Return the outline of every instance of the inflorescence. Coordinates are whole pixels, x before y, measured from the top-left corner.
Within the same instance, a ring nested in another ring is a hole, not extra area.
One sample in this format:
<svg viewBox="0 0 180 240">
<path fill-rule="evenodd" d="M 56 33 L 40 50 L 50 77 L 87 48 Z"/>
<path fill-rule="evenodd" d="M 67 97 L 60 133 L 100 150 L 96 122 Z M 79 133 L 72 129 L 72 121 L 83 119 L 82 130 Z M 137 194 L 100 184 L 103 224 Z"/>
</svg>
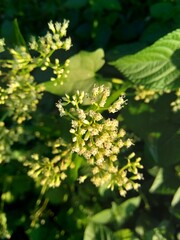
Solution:
<svg viewBox="0 0 180 240">
<path fill-rule="evenodd" d="M 8 48 L 5 43 L 5 39 L 0 39 L 0 52 L 7 51 L 10 58 L 6 59 L 6 58 L 0 60 L 1 65 L 0 74 L 1 81 L 0 86 L 0 105 L 2 112 L 1 111 L 0 128 L 0 149 L 1 151 L 0 162 L 9 161 L 13 156 L 12 145 L 16 142 L 21 141 L 22 135 L 24 134 L 22 124 L 27 120 L 31 119 L 32 112 L 36 111 L 39 102 L 45 89 L 44 88 L 43 84 L 38 84 L 33 73 L 35 69 L 40 69 L 44 71 L 48 68 L 52 68 L 53 74 L 51 79 L 55 85 L 59 84 L 63 84 L 64 79 L 66 79 L 68 73 L 69 59 L 61 63 L 58 58 L 53 59 L 52 55 L 57 50 L 61 49 L 68 50 L 71 46 L 71 38 L 66 37 L 69 21 L 65 20 L 62 24 L 57 22 L 53 23 L 52 21 L 48 23 L 49 30 L 46 35 L 38 38 L 32 38 L 31 42 L 27 45 L 16 46 L 15 48 Z"/>
<path fill-rule="evenodd" d="M 137 171 L 143 167 L 140 163 L 140 157 L 136 158 L 134 152 L 131 152 L 126 158 L 126 163 L 124 164 L 121 160 L 120 153 L 124 155 L 125 151 L 133 145 L 132 139 L 128 138 L 125 130 L 119 127 L 118 120 L 115 119 L 105 118 L 101 112 L 107 109 L 109 113 L 119 112 L 126 102 L 124 96 L 120 96 L 112 105 L 106 108 L 106 102 L 110 94 L 110 88 L 103 86 L 94 86 L 90 94 L 83 92 L 77 91 L 76 94 L 71 97 L 67 95 L 60 100 L 57 104 L 60 114 L 60 116 L 67 116 L 71 118 L 71 127 L 70 132 L 72 135 L 72 152 L 84 157 L 91 169 L 91 180 L 97 187 L 104 186 L 113 190 L 117 185 L 121 196 L 125 196 L 127 191 L 131 189 L 138 190 L 139 184 L 136 180 L 142 180 L 142 175 Z M 86 109 L 83 103 L 87 98 L 90 103 L 90 107 Z M 83 175 L 78 179 L 82 183 L 89 175 Z"/>
</svg>

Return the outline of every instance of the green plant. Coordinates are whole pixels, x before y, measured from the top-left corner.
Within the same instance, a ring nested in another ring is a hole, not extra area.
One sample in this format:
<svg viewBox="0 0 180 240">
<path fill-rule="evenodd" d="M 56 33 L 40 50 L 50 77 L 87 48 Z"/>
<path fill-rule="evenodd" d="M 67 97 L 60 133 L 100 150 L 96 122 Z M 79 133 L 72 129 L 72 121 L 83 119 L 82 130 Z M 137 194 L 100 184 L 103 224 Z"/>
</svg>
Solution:
<svg viewBox="0 0 180 240">
<path fill-rule="evenodd" d="M 119 71 L 123 77 L 106 76 L 100 72 L 105 64 L 104 52 L 101 48 L 91 52 L 82 51 L 71 57 L 64 58 L 64 52 L 71 47 L 71 39 L 66 37 L 68 22 L 64 20 L 63 24 L 50 22 L 48 26 L 50 31 L 44 37 L 33 38 L 27 46 L 16 23 L 13 28 L 16 33 L 16 48 L 6 48 L 3 38 L 0 42 L 2 55 L 1 64 L 0 102 L 1 106 L 0 139 L 1 208 L 0 217 L 0 231 L 2 239 L 13 237 L 19 227 L 23 227 L 22 232 L 31 239 L 116 239 L 176 239 L 179 235 L 178 229 L 179 209 L 179 153 L 178 146 L 180 142 L 179 129 L 179 76 L 180 76 L 178 59 L 180 31 L 174 31 L 138 53 L 118 58 L 115 62 L 107 62 Z M 155 216 L 158 201 L 162 201 L 160 197 L 164 197 L 164 201 L 158 212 L 160 216 Z M 23 207 L 19 213 L 15 207 L 22 203 Z M 37 81 L 48 75 L 48 81 Z M 43 104 L 51 106 L 46 110 Z M 134 188 L 137 192 L 132 191 L 126 192 Z M 136 220 L 137 210 L 139 214 Z M 122 198 L 127 195 L 127 199 Z"/>
</svg>

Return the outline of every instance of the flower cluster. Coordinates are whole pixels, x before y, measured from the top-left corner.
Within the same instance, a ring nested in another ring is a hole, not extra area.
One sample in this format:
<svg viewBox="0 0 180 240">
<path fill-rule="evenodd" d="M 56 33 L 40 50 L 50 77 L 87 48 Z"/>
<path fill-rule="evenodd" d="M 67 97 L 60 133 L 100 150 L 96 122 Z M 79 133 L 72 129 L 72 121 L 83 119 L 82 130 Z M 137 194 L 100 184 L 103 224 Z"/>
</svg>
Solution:
<svg viewBox="0 0 180 240">
<path fill-rule="evenodd" d="M 110 88 L 103 86 L 95 86 L 90 94 L 77 91 L 77 93 L 71 97 L 67 95 L 63 98 L 63 102 L 59 101 L 57 104 L 61 116 L 65 115 L 70 117 L 72 125 L 70 132 L 72 135 L 72 151 L 82 156 L 87 160 L 87 164 L 91 167 L 92 174 L 91 181 L 97 186 L 105 186 L 112 189 L 117 185 L 121 195 L 125 196 L 127 190 L 132 189 L 138 190 L 137 189 L 139 185 L 136 181 L 142 179 L 142 175 L 138 173 L 138 169 L 143 167 L 140 163 L 140 157 L 132 161 L 135 157 L 135 153 L 128 154 L 126 165 L 121 162 L 119 158 L 120 154 L 125 152 L 125 150 L 130 148 L 133 144 L 131 139 L 127 137 L 126 131 L 122 128 L 119 128 L 119 124 L 116 119 L 104 118 L 101 112 L 105 109 L 111 113 L 114 113 L 120 110 L 126 102 L 123 95 L 111 105 L 107 109 L 105 106 L 107 100 L 110 94 Z M 92 107 L 84 109 L 83 103 L 88 98 Z M 82 183 L 82 179 L 86 179 L 87 176 L 81 176 L 80 180 Z"/>
<path fill-rule="evenodd" d="M 62 24 L 57 22 L 53 23 L 52 21 L 48 23 L 49 30 L 45 36 L 41 37 L 37 40 L 33 37 L 29 45 L 31 50 L 33 50 L 39 53 L 38 59 L 37 57 L 36 60 L 36 64 L 40 67 L 42 71 L 44 71 L 50 67 L 53 71 L 54 76 L 49 79 L 53 81 L 55 86 L 58 84 L 62 85 L 64 80 L 65 79 L 66 79 L 69 72 L 68 68 L 69 64 L 69 59 L 68 59 L 63 63 L 60 64 L 60 62 L 58 58 L 56 58 L 52 61 L 51 57 L 54 52 L 59 49 L 69 50 L 72 44 L 71 43 L 71 39 L 66 37 L 67 33 L 67 29 L 69 24 L 69 21 L 65 20 Z"/>
<path fill-rule="evenodd" d="M 28 175 L 33 178 L 37 181 L 38 180 L 42 186 L 51 187 L 56 187 L 60 186 L 61 182 L 67 177 L 66 173 L 65 173 L 68 168 L 73 168 L 74 166 L 71 160 L 71 155 L 72 155 L 69 147 L 64 143 L 62 139 L 57 139 L 56 141 L 50 142 L 48 143 L 48 147 L 52 148 L 51 149 L 51 153 L 53 156 L 52 158 L 48 157 L 45 157 L 41 156 L 37 153 L 32 154 L 30 161 L 23 163 L 27 166 L 29 166 L 30 170 L 28 171 Z"/>
<path fill-rule="evenodd" d="M 172 108 L 174 112 L 176 112 L 180 110 L 180 87 L 176 92 L 176 96 L 177 96 L 176 100 L 171 103 Z"/>
<path fill-rule="evenodd" d="M 139 101 L 140 100 L 144 100 L 145 103 L 148 103 L 154 99 L 156 99 L 161 95 L 162 95 L 164 91 L 157 91 L 150 89 L 144 89 L 146 88 L 142 85 L 141 85 L 137 87 L 135 93 L 135 100 Z"/>
<path fill-rule="evenodd" d="M 58 84 L 63 85 L 64 81 L 64 79 L 66 79 L 69 73 L 69 69 L 68 69 L 70 61 L 68 58 L 61 66 L 59 59 L 57 57 L 53 63 L 49 60 L 51 59 L 47 57 L 45 62 L 43 66 L 42 65 L 41 70 L 45 71 L 48 67 L 52 69 L 53 71 L 54 76 L 50 78 L 50 81 L 54 82 L 54 86 L 57 86 Z"/>
<path fill-rule="evenodd" d="M 51 22 L 53 21 L 49 22 L 48 26 L 51 32 L 47 32 L 47 33 L 45 36 L 41 37 L 39 37 L 38 41 L 34 38 L 33 37 L 30 43 L 30 48 L 40 53 L 44 58 L 56 50 L 61 49 L 69 50 L 71 46 L 71 39 L 69 38 L 62 39 L 65 37 L 66 37 L 68 25 L 69 25 L 69 21 L 65 20 L 64 21 L 62 24 L 58 22 L 55 23 Z"/>
<path fill-rule="evenodd" d="M 69 38 L 65 38 L 68 25 L 68 21 L 64 21 L 64 24 L 50 22 L 49 25 L 50 32 L 36 40 L 35 37 L 30 43 L 30 45 L 18 46 L 8 49 L 5 45 L 4 39 L 0 39 L 0 52 L 7 50 L 9 53 L 7 58 L 0 59 L 1 67 L 0 76 L 1 80 L 0 85 L 0 106 L 1 110 L 0 133 L 0 163 L 4 161 L 9 162 L 13 157 L 14 151 L 12 150 L 15 142 L 27 141 L 24 136 L 25 132 L 24 132 L 22 123 L 26 120 L 30 119 L 33 112 L 37 109 L 37 105 L 42 96 L 44 89 L 43 84 L 38 84 L 36 81 L 36 75 L 34 75 L 34 70 L 38 69 L 44 70 L 49 67 L 53 70 L 53 77 L 50 79 L 56 83 L 61 83 L 61 78 L 65 78 L 68 73 L 69 59 L 60 64 L 59 59 L 52 59 L 51 56 L 56 50 L 61 49 L 68 50 L 71 45 L 71 41 Z M 43 162 L 47 165 L 49 160 L 43 158 Z M 56 161 L 54 158 L 51 163 L 54 167 Z M 19 155 L 17 159 L 20 159 Z"/>
<path fill-rule="evenodd" d="M 34 80 L 32 76 L 28 74 L 23 74 L 25 75 L 18 75 L 14 76 L 14 75 L 9 78 L 9 82 L 6 88 L 0 88 L 0 105 L 4 105 L 8 108 L 8 112 L 9 116 L 12 116 L 13 120 L 20 124 L 25 120 L 30 118 L 31 116 L 31 112 L 36 110 L 36 107 L 38 102 L 41 97 L 42 87 L 38 87 L 34 82 Z"/>
<path fill-rule="evenodd" d="M 144 100 L 145 103 L 148 103 L 153 100 L 157 98 L 165 93 L 170 93 L 170 91 L 168 90 L 164 90 L 160 91 L 149 89 L 145 89 L 145 87 L 141 85 L 136 88 L 135 95 L 135 100 L 139 101 L 140 100 Z M 175 92 L 176 97 L 175 101 L 171 102 L 171 106 L 173 111 L 176 112 L 180 110 L 180 89 L 176 89 L 178 90 Z"/>
<path fill-rule="evenodd" d="M 9 49 L 10 54 L 11 54 L 13 59 L 6 62 L 4 62 L 2 66 L 5 68 L 9 68 L 12 69 L 11 75 L 13 71 L 14 74 L 17 74 L 17 72 L 23 70 L 21 69 L 28 71 L 33 69 L 29 69 L 31 65 L 29 64 L 33 61 L 31 56 L 28 51 L 28 49 L 24 46 L 16 46 L 15 49 Z"/>
<path fill-rule="evenodd" d="M 30 42 L 30 50 L 24 46 L 18 46 L 14 48 L 8 50 L 12 58 L 0 60 L 1 62 L 2 71 L 0 73 L 1 77 L 0 92 L 0 105 L 4 105 L 7 109 L 8 115 L 12 116 L 13 120 L 20 124 L 27 119 L 31 118 L 31 112 L 35 111 L 40 98 L 44 89 L 42 84 L 38 86 L 32 73 L 34 69 L 39 68 L 44 71 L 49 67 L 53 70 L 53 75 L 50 80 L 54 82 L 55 85 L 63 83 L 63 79 L 67 78 L 69 62 L 68 58 L 63 64 L 60 64 L 59 59 L 56 58 L 53 62 L 50 57 L 54 52 L 59 49 L 63 49 L 68 50 L 71 46 L 71 41 L 69 38 L 65 38 L 69 22 L 64 20 L 63 24 L 57 23 L 53 24 L 51 21 L 48 25 L 51 32 L 52 33 L 48 32 L 45 36 L 39 38 L 38 40 L 34 39 Z M 0 51 L 4 51 L 4 46 L 5 44 L 3 38 L 0 41 Z M 39 53 L 37 57 L 33 56 L 32 49 Z"/>
</svg>

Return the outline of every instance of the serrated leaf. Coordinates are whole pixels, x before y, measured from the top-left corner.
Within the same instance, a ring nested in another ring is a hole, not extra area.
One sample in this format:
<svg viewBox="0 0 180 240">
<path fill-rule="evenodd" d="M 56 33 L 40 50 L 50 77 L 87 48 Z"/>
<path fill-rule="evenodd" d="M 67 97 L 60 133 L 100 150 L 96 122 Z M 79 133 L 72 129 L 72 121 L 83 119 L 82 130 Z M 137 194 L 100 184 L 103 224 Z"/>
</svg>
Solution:
<svg viewBox="0 0 180 240">
<path fill-rule="evenodd" d="M 103 83 L 106 82 L 103 78 L 97 80 L 96 76 L 96 72 L 103 66 L 104 62 L 104 53 L 102 49 L 98 49 L 97 51 L 91 52 L 82 51 L 74 56 L 70 58 L 70 62 L 69 69 L 70 72 L 67 79 L 64 79 L 64 84 L 62 85 L 55 85 L 53 81 L 52 83 L 51 81 L 43 83 L 43 85 L 47 91 L 57 95 L 61 95 L 66 93 L 69 94 L 74 92 L 77 90 L 84 90 L 89 91 L 87 90 L 91 89 L 94 84 L 102 81 Z"/>
<path fill-rule="evenodd" d="M 133 55 L 123 57 L 114 62 L 110 63 L 118 69 L 132 82 L 137 85 L 143 85 L 148 88 L 159 90 L 172 90 L 176 89 L 180 87 L 180 29 L 172 32 L 168 34 L 164 37 L 154 43 L 152 46 L 148 47 L 141 51 Z"/>
</svg>

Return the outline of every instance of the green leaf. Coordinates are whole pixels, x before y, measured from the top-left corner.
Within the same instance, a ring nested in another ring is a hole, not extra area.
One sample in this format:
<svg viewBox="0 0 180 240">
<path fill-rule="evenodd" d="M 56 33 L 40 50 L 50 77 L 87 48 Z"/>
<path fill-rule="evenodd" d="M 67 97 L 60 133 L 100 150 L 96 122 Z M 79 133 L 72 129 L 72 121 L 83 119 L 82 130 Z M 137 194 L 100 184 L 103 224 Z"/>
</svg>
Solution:
<svg viewBox="0 0 180 240">
<path fill-rule="evenodd" d="M 16 18 L 13 22 L 13 26 L 15 41 L 15 43 L 20 46 L 26 46 L 26 43 L 21 33 L 17 19 Z"/>
<path fill-rule="evenodd" d="M 54 85 L 54 82 L 51 82 L 51 81 L 43 83 L 43 86 L 45 86 L 46 91 L 50 92 L 57 95 L 62 95 L 66 93 L 68 94 L 73 93 L 77 90 L 84 90 L 88 91 L 92 88 L 95 83 L 101 82 L 106 83 L 105 79 L 103 78 L 97 79 L 96 77 L 96 73 L 104 64 L 104 53 L 102 49 L 98 49 L 97 51 L 91 52 L 82 51 L 74 56 L 70 58 L 70 62 L 69 69 L 70 72 L 67 79 L 64 79 L 64 84 L 62 85 Z"/>
<path fill-rule="evenodd" d="M 115 203 L 113 203 L 112 208 L 112 210 L 115 220 L 118 224 L 118 226 L 121 225 L 131 217 L 136 209 L 139 207 L 141 200 L 141 198 L 139 197 L 134 197 L 125 201 L 121 204 L 119 206 Z"/>
<path fill-rule="evenodd" d="M 84 161 L 83 157 L 80 156 L 76 154 L 74 154 L 73 157 L 73 162 L 75 166 L 74 168 L 73 168 L 68 171 L 68 180 L 74 181 L 77 180 L 78 176 L 78 173 L 79 169 L 83 163 Z"/>
<path fill-rule="evenodd" d="M 112 209 L 106 209 L 94 215 L 91 219 L 91 221 L 93 221 L 95 223 L 101 224 L 105 224 L 110 223 L 113 219 L 113 214 Z"/>
<path fill-rule="evenodd" d="M 95 76 L 95 74 L 104 64 L 104 51 L 101 49 L 97 49 L 96 51 L 92 52 L 82 51 L 76 55 L 70 58 L 70 69 L 69 78 L 74 81 L 81 80 L 89 79 Z"/>
<path fill-rule="evenodd" d="M 113 235 L 113 234 L 109 228 L 100 224 L 94 223 L 89 223 L 86 228 L 85 231 L 83 240 L 113 240 L 115 239 Z"/>
<path fill-rule="evenodd" d="M 180 187 L 179 187 L 173 197 L 173 199 L 171 203 L 171 209 L 170 209 L 173 214 L 178 218 L 180 219 Z"/>
<path fill-rule="evenodd" d="M 117 240 L 138 240 L 140 239 L 135 237 L 133 232 L 129 229 L 125 228 L 127 229 L 122 229 L 114 233 L 115 236 Z"/>
<path fill-rule="evenodd" d="M 135 210 L 139 205 L 141 200 L 140 197 L 133 197 L 135 198 L 131 198 L 123 202 L 122 204 L 118 205 L 114 202 L 112 203 L 112 207 L 108 209 L 105 209 L 91 217 L 90 221 L 97 224 L 106 224 L 114 222 L 117 222 L 119 227 L 119 225 L 121 225 L 132 216 Z"/>
<path fill-rule="evenodd" d="M 179 180 L 177 176 L 176 177 L 175 172 L 172 166 L 167 168 L 160 168 L 154 181 L 149 191 L 152 193 L 164 194 L 165 195 L 170 195 L 174 194 L 176 190 L 179 185 Z"/>
<path fill-rule="evenodd" d="M 148 47 L 141 51 L 133 55 L 123 57 L 114 62 L 110 63 L 113 65 L 127 77 L 133 83 L 137 85 L 143 85 L 148 88 L 159 90 L 172 90 L 176 89 L 180 87 L 180 53 L 180 29 L 177 30 L 170 33 L 153 44 L 152 46 Z"/>
<path fill-rule="evenodd" d="M 1 29 L 1 33 L 4 38 L 5 38 L 8 45 L 13 47 L 16 46 L 26 46 L 26 44 L 24 39 L 21 33 L 17 19 L 15 19 L 12 21 L 7 20 L 3 22 Z"/>
</svg>

